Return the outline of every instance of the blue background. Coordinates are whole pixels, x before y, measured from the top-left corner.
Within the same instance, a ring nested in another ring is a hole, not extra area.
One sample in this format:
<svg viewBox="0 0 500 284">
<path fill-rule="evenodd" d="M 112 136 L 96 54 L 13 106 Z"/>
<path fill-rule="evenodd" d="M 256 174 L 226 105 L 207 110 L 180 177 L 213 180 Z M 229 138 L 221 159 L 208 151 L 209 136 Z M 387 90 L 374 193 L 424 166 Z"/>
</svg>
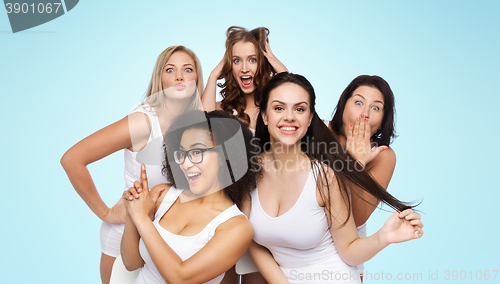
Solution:
<svg viewBox="0 0 500 284">
<path fill-rule="evenodd" d="M 425 233 L 423 239 L 389 246 L 365 265 L 368 272 L 381 274 L 422 273 L 424 282 L 430 282 L 428 274 L 438 272 L 442 283 L 447 270 L 465 270 L 468 279 L 478 271 L 500 270 L 497 218 L 497 203 L 499 199 L 498 132 L 500 41 L 500 1 L 262 1 L 242 2 L 206 1 L 135 1 L 81 1 L 72 11 L 46 24 L 15 34 L 11 32 L 6 12 L 0 11 L 0 106 L 2 162 L 0 168 L 3 192 L 0 198 L 0 276 L 5 283 L 99 283 L 99 220 L 74 191 L 59 162 L 63 153 L 75 143 L 101 128 L 122 118 L 145 94 L 157 55 L 168 46 L 181 44 L 193 49 L 202 62 L 205 80 L 224 54 L 225 30 L 233 24 L 252 29 L 263 25 L 271 30 L 270 41 L 273 52 L 292 72 L 305 75 L 316 88 L 318 114 L 329 119 L 342 91 L 355 76 L 362 74 L 378 74 L 389 82 L 396 96 L 398 138 L 393 145 L 398 161 L 389 191 L 402 200 L 424 199 L 421 205 Z M 119 197 L 123 189 L 123 154 L 119 152 L 89 166 L 96 185 L 110 207 Z M 381 226 L 390 213 L 377 210 L 368 222 L 370 234 Z"/>
</svg>

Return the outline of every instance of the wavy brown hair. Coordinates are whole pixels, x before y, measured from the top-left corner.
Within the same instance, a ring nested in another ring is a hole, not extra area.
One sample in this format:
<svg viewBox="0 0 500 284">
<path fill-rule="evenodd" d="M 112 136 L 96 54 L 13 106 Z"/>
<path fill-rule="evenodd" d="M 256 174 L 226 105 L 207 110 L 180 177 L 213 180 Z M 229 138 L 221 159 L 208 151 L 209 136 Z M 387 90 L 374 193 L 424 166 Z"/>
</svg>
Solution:
<svg viewBox="0 0 500 284">
<path fill-rule="evenodd" d="M 237 112 L 237 117 L 248 125 L 250 122 L 250 117 L 244 112 L 246 108 L 246 96 L 240 88 L 232 73 L 233 64 L 232 55 L 233 46 L 240 41 L 253 43 L 256 49 L 257 61 L 257 70 L 254 76 L 254 81 L 255 89 L 253 93 L 254 101 L 257 106 L 260 99 L 260 93 L 262 89 L 276 72 L 263 54 L 262 50 L 265 50 L 265 44 L 268 40 L 269 30 L 264 27 L 256 28 L 250 31 L 242 27 L 232 26 L 226 32 L 227 37 L 225 45 L 226 49 L 224 56 L 224 64 L 219 79 L 224 79 L 224 83 L 219 83 L 218 86 L 222 88 L 221 93 L 222 98 L 221 109 L 232 114 L 234 108 Z"/>
</svg>

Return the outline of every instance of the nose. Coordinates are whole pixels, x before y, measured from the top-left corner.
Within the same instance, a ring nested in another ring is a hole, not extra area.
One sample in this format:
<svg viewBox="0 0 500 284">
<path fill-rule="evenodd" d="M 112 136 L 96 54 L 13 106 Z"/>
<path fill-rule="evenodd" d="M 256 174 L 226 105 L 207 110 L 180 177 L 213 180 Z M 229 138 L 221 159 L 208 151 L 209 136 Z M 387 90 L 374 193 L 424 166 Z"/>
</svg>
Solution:
<svg viewBox="0 0 500 284">
<path fill-rule="evenodd" d="M 176 72 L 176 74 L 175 78 L 176 82 L 179 81 L 181 82 L 184 81 L 183 72 Z"/>
<path fill-rule="evenodd" d="M 292 108 L 288 108 L 284 113 L 284 121 L 290 122 L 295 120 L 295 116 L 294 112 Z"/>
<path fill-rule="evenodd" d="M 186 156 L 183 164 L 180 165 L 182 170 L 185 171 L 186 171 L 193 166 L 193 164 L 190 159 L 189 159 L 187 155 Z"/>
<path fill-rule="evenodd" d="M 363 109 L 362 115 L 363 114 L 365 118 L 369 118 L 370 111 L 370 107 L 365 107 L 367 108 Z"/>
<path fill-rule="evenodd" d="M 242 67 L 241 71 L 243 72 L 247 72 L 248 70 L 248 63 L 245 61 L 243 61 Z"/>
</svg>

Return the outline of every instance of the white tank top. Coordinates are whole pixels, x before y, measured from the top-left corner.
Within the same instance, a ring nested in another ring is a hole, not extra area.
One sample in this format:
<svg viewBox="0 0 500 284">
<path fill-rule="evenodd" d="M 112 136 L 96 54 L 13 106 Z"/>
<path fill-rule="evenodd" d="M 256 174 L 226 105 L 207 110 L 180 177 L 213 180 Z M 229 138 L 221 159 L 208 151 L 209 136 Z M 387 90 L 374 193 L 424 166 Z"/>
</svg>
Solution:
<svg viewBox="0 0 500 284">
<path fill-rule="evenodd" d="M 174 234 L 160 226 L 159 221 L 172 205 L 183 191 L 175 188 L 171 187 L 165 196 L 155 215 L 153 223 L 161 236 L 165 241 L 177 254 L 184 261 L 192 256 L 204 247 L 214 235 L 217 227 L 231 218 L 240 215 L 246 216 L 234 205 L 228 208 L 212 219 L 202 231 L 193 236 L 185 236 Z M 167 283 L 161 276 L 154 264 L 141 237 L 139 244 L 139 249 L 141 256 L 145 263 L 141 269 L 137 278 L 134 284 L 163 284 Z M 211 284 L 220 283 L 224 277 L 224 273 L 206 283 Z"/>
<path fill-rule="evenodd" d="M 125 189 L 128 189 L 133 186 L 134 181 L 140 180 L 141 164 L 142 163 L 146 164 L 146 169 L 149 187 L 151 188 L 158 184 L 165 183 L 170 183 L 166 177 L 161 174 L 164 159 L 163 142 L 163 135 L 158 118 L 153 109 L 146 105 L 140 104 L 130 111 L 129 114 L 137 112 L 145 113 L 149 118 L 151 125 L 151 132 L 147 144 L 141 151 L 133 152 L 127 149 L 124 150 L 124 156 L 125 166 L 124 171 L 125 185 Z"/>
<path fill-rule="evenodd" d="M 252 205 L 249 219 L 254 228 L 254 241 L 263 246 L 268 248 L 290 283 L 359 283 L 357 268 L 348 265 L 342 261 L 336 250 L 330 231 L 324 208 L 318 205 L 316 194 L 316 180 L 318 169 L 318 164 L 314 164 L 300 195 L 293 207 L 285 213 L 277 217 L 271 217 L 262 209 L 258 195 L 258 188 L 251 192 Z M 324 271 L 335 273 L 353 275 L 345 281 L 336 282 L 336 279 L 324 279 L 325 277 L 318 279 L 299 279 L 298 275 L 303 272 L 312 275 L 318 272 L 321 276 Z"/>
</svg>

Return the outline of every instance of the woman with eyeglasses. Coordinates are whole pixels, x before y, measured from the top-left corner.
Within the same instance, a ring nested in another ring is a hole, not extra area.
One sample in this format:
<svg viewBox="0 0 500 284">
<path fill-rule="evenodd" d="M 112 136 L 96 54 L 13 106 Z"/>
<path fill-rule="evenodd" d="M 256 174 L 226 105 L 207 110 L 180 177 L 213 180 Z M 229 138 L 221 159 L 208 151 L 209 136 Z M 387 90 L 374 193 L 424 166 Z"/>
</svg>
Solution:
<svg viewBox="0 0 500 284">
<path fill-rule="evenodd" d="M 120 253 L 120 243 L 124 228 L 126 214 L 121 197 L 114 206 L 108 207 L 102 199 L 87 167 L 90 164 L 120 150 L 124 149 L 124 165 L 125 189 L 130 188 L 135 180 L 139 180 L 141 163 L 145 164 L 148 170 L 148 177 L 151 185 L 169 182 L 161 173 L 162 166 L 161 153 L 164 133 L 174 118 L 186 110 L 200 109 L 201 105 L 200 96 L 203 92 L 203 79 L 200 62 L 194 52 L 183 46 L 171 46 L 166 49 L 158 56 L 144 101 L 132 110 L 122 119 L 92 134 L 79 142 L 69 149 L 61 159 L 61 163 L 76 191 L 88 206 L 102 221 L 100 233 L 101 254 L 100 267 L 101 280 L 103 284 L 109 283 L 113 264 Z M 123 185 L 120 185 L 120 193 Z"/>
<path fill-rule="evenodd" d="M 165 143 L 165 157 L 166 163 L 163 172 L 173 184 L 161 184 L 154 187 L 149 192 L 145 169 L 142 167 L 141 181 L 136 181 L 133 187 L 123 193 L 127 217 L 121 248 L 124 265 L 129 270 L 141 269 L 135 283 L 220 283 L 224 276 L 224 272 L 234 265 L 247 249 L 252 239 L 253 233 L 252 226 L 239 209 L 244 196 L 248 196 L 250 188 L 255 186 L 255 164 L 251 162 L 251 153 L 256 151 L 250 143 L 252 135 L 248 127 L 236 118 L 222 111 L 205 112 L 197 111 L 184 114 L 176 119 L 167 131 Z"/>
</svg>

